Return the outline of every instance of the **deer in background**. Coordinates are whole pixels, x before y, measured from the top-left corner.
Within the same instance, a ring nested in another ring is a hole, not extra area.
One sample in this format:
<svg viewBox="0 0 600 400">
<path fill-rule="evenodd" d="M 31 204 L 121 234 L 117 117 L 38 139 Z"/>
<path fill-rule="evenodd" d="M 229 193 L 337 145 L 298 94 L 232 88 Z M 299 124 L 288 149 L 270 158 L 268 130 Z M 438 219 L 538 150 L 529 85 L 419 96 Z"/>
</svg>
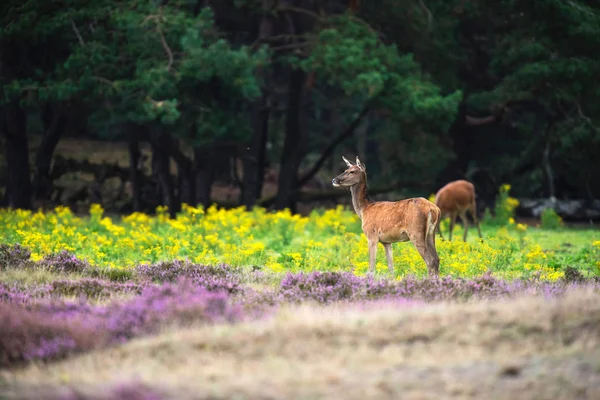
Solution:
<svg viewBox="0 0 600 400">
<path fill-rule="evenodd" d="M 362 229 L 368 240 L 369 258 L 369 273 L 373 274 L 375 270 L 377 248 L 378 242 L 384 246 L 389 272 L 393 273 L 392 243 L 411 241 L 425 262 L 430 276 L 439 276 L 439 259 L 435 245 L 435 231 L 440 220 L 440 209 L 434 204 L 422 197 L 395 201 L 372 201 L 367 192 L 367 177 L 365 165 L 361 163 L 357 156 L 355 165 L 342 156 L 348 168 L 341 174 L 332 180 L 332 186 L 337 187 L 349 187 L 351 193 L 353 206 L 362 223 Z"/>
<path fill-rule="evenodd" d="M 457 180 L 447 184 L 436 193 L 435 199 L 435 203 L 441 211 L 442 218 L 450 217 L 449 240 L 452 241 L 452 234 L 457 215 L 460 216 L 464 229 L 463 239 L 466 243 L 467 234 L 469 226 L 466 214 L 467 210 L 472 216 L 478 231 L 479 237 L 482 238 L 481 232 L 476 212 L 475 188 L 471 182 L 464 180 Z M 443 239 L 440 227 L 438 225 L 438 232 Z"/>
</svg>

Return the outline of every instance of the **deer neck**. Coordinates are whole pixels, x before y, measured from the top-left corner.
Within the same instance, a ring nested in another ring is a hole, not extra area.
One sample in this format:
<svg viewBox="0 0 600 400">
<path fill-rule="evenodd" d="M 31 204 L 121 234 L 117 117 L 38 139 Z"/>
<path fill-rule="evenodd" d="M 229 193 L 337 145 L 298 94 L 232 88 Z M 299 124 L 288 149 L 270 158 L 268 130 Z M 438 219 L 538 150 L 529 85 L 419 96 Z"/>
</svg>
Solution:
<svg viewBox="0 0 600 400">
<path fill-rule="evenodd" d="M 352 201 L 354 209 L 358 216 L 362 221 L 362 216 L 364 208 L 371 202 L 367 192 L 367 182 L 366 175 L 367 174 L 363 173 L 363 179 L 357 184 L 350 187 L 352 197 Z"/>
</svg>

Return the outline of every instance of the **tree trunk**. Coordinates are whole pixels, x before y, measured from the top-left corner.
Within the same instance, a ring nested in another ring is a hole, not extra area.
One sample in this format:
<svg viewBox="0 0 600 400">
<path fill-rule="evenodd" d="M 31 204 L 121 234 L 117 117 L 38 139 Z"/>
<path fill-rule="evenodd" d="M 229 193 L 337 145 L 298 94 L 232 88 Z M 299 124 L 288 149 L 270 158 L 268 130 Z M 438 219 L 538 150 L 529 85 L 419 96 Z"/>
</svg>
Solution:
<svg viewBox="0 0 600 400">
<path fill-rule="evenodd" d="M 196 186 L 197 200 L 199 204 L 202 204 L 205 210 L 211 205 L 211 193 L 214 176 L 215 152 L 214 146 L 205 146 L 194 149 L 194 168 L 196 176 Z"/>
<path fill-rule="evenodd" d="M 289 208 L 292 212 L 296 212 L 296 194 L 298 179 L 298 170 L 307 148 L 307 137 L 306 130 L 301 126 L 300 109 L 302 102 L 303 87 L 305 80 L 305 72 L 299 69 L 291 71 L 289 90 L 288 108 L 286 116 L 284 148 L 282 154 L 280 164 L 280 170 L 278 182 L 278 191 L 274 203 L 274 209 L 280 209 Z"/>
<path fill-rule="evenodd" d="M 554 175 L 550 159 L 553 124 L 549 124 L 547 131 L 545 140 L 545 144 L 543 152 L 542 162 L 547 182 L 547 192 L 549 198 L 555 198 L 555 182 Z"/>
<path fill-rule="evenodd" d="M 61 137 L 65 130 L 67 122 L 67 117 L 61 111 L 54 108 L 50 105 L 46 105 L 42 113 L 42 121 L 44 128 L 43 136 L 35 157 L 35 173 L 33 183 L 34 197 L 38 200 L 44 200 L 49 198 L 52 194 L 53 181 L 50 175 L 50 169 L 55 149 Z"/>
<path fill-rule="evenodd" d="M 2 127 L 6 138 L 6 156 L 8 175 L 7 184 L 8 206 L 13 208 L 28 209 L 32 209 L 32 199 L 31 180 L 29 164 L 29 150 L 27 132 L 26 113 L 19 104 L 14 103 L 5 107 L 2 117 L 4 119 Z"/>
<path fill-rule="evenodd" d="M 449 130 L 449 135 L 452 141 L 452 148 L 455 155 L 455 159 L 449 162 L 436 179 L 436 191 L 449 182 L 459 179 L 463 179 L 467 171 L 469 161 L 468 146 L 469 148 L 468 137 L 468 128 L 466 120 L 466 105 L 463 101 L 459 106 L 455 121 L 451 126 Z"/>
<path fill-rule="evenodd" d="M 269 112 L 266 102 L 266 94 L 255 102 L 253 115 L 254 117 L 254 127 L 252 136 L 243 159 L 243 182 L 240 203 L 250 210 L 256 203 L 257 199 L 261 196 L 264 179 L 264 173 L 266 158 L 266 145 L 268 136 Z"/>
<path fill-rule="evenodd" d="M 167 134 L 160 132 L 157 137 L 152 139 L 151 142 L 153 154 L 153 161 L 155 165 L 162 196 L 162 203 L 168 207 L 171 218 L 174 218 L 180 207 L 176 199 L 170 169 L 170 158 L 167 150 L 171 144 L 169 142 L 170 138 Z"/>
<path fill-rule="evenodd" d="M 130 163 L 130 178 L 132 190 L 132 206 L 134 212 L 139 212 L 142 210 L 141 199 L 141 181 L 139 167 L 138 169 L 141 154 L 139 148 L 139 137 L 135 127 L 130 127 L 128 134 L 128 148 Z"/>
<path fill-rule="evenodd" d="M 196 206 L 196 177 L 192 163 L 177 163 L 178 171 L 178 190 L 180 201 L 192 206 Z"/>
</svg>

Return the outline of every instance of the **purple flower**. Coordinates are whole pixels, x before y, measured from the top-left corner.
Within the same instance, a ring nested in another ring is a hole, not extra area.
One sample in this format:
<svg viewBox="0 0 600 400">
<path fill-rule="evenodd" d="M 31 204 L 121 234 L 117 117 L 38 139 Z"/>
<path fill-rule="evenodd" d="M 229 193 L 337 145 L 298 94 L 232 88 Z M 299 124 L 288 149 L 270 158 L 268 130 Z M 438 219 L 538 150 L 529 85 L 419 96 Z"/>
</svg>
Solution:
<svg viewBox="0 0 600 400">
<path fill-rule="evenodd" d="M 0 332 L 0 355 L 0 366 L 12 364 L 36 358 L 43 359 L 60 357 L 72 352 L 121 342 L 140 335 L 153 333 L 164 324 L 178 324 L 226 322 L 233 322 L 243 318 L 242 308 L 230 301 L 227 291 L 211 291 L 197 286 L 189 280 L 181 279 L 174 283 L 168 283 L 158 286 L 154 285 L 145 287 L 140 295 L 124 301 L 116 301 L 107 305 L 96 306 L 89 304 L 84 297 L 76 302 L 60 300 L 51 298 L 47 301 L 20 301 L 0 302 L 0 318 L 3 328 Z"/>
<path fill-rule="evenodd" d="M 80 273 L 90 269 L 90 265 L 85 261 L 79 259 L 69 251 L 64 250 L 58 253 L 52 254 L 45 257 L 37 263 L 37 266 L 47 269 L 54 272 L 71 273 Z"/>
<path fill-rule="evenodd" d="M 195 285 L 203 287 L 211 291 L 217 291 L 224 290 L 230 293 L 238 293 L 242 291 L 239 283 L 239 279 L 235 276 L 230 267 L 224 264 L 213 266 L 195 264 L 188 261 L 175 260 L 173 261 L 164 261 L 152 264 L 144 264 L 135 267 L 135 276 L 142 279 L 150 280 L 156 282 L 174 282 L 180 277 L 188 277 Z"/>
</svg>

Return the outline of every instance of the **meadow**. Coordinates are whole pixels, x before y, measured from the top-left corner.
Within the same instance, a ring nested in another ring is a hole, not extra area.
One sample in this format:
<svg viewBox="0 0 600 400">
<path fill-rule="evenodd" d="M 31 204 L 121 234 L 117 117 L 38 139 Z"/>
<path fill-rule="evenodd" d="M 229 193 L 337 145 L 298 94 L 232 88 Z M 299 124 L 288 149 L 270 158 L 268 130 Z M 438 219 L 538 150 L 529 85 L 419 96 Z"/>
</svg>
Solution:
<svg viewBox="0 0 600 400">
<path fill-rule="evenodd" d="M 467 242 L 462 242 L 462 227 L 456 226 L 452 241 L 437 239 L 441 277 L 428 279 L 424 262 L 410 243 L 394 243 L 395 274 L 389 275 L 381 247 L 375 276 L 367 276 L 367 243 L 354 212 L 341 206 L 303 216 L 280 211 L 184 207 L 174 220 L 167 217 L 166 208 L 157 208 L 155 216 L 137 213 L 117 218 L 107 217 L 99 204 L 92 205 L 88 215 L 79 216 L 62 206 L 50 211 L 0 210 L 0 393 L 2 398 L 86 399 L 249 398 L 399 398 L 507 398 L 531 394 L 543 398 L 593 398 L 600 394 L 599 354 L 600 318 L 600 238 L 597 228 L 566 227 L 558 217 L 547 212 L 536 227 L 514 221 L 515 200 L 509 196 L 509 187 L 504 187 L 494 213 L 484 216 L 481 240 L 472 227 Z M 448 221 L 442 222 L 442 231 L 447 240 Z"/>
</svg>

